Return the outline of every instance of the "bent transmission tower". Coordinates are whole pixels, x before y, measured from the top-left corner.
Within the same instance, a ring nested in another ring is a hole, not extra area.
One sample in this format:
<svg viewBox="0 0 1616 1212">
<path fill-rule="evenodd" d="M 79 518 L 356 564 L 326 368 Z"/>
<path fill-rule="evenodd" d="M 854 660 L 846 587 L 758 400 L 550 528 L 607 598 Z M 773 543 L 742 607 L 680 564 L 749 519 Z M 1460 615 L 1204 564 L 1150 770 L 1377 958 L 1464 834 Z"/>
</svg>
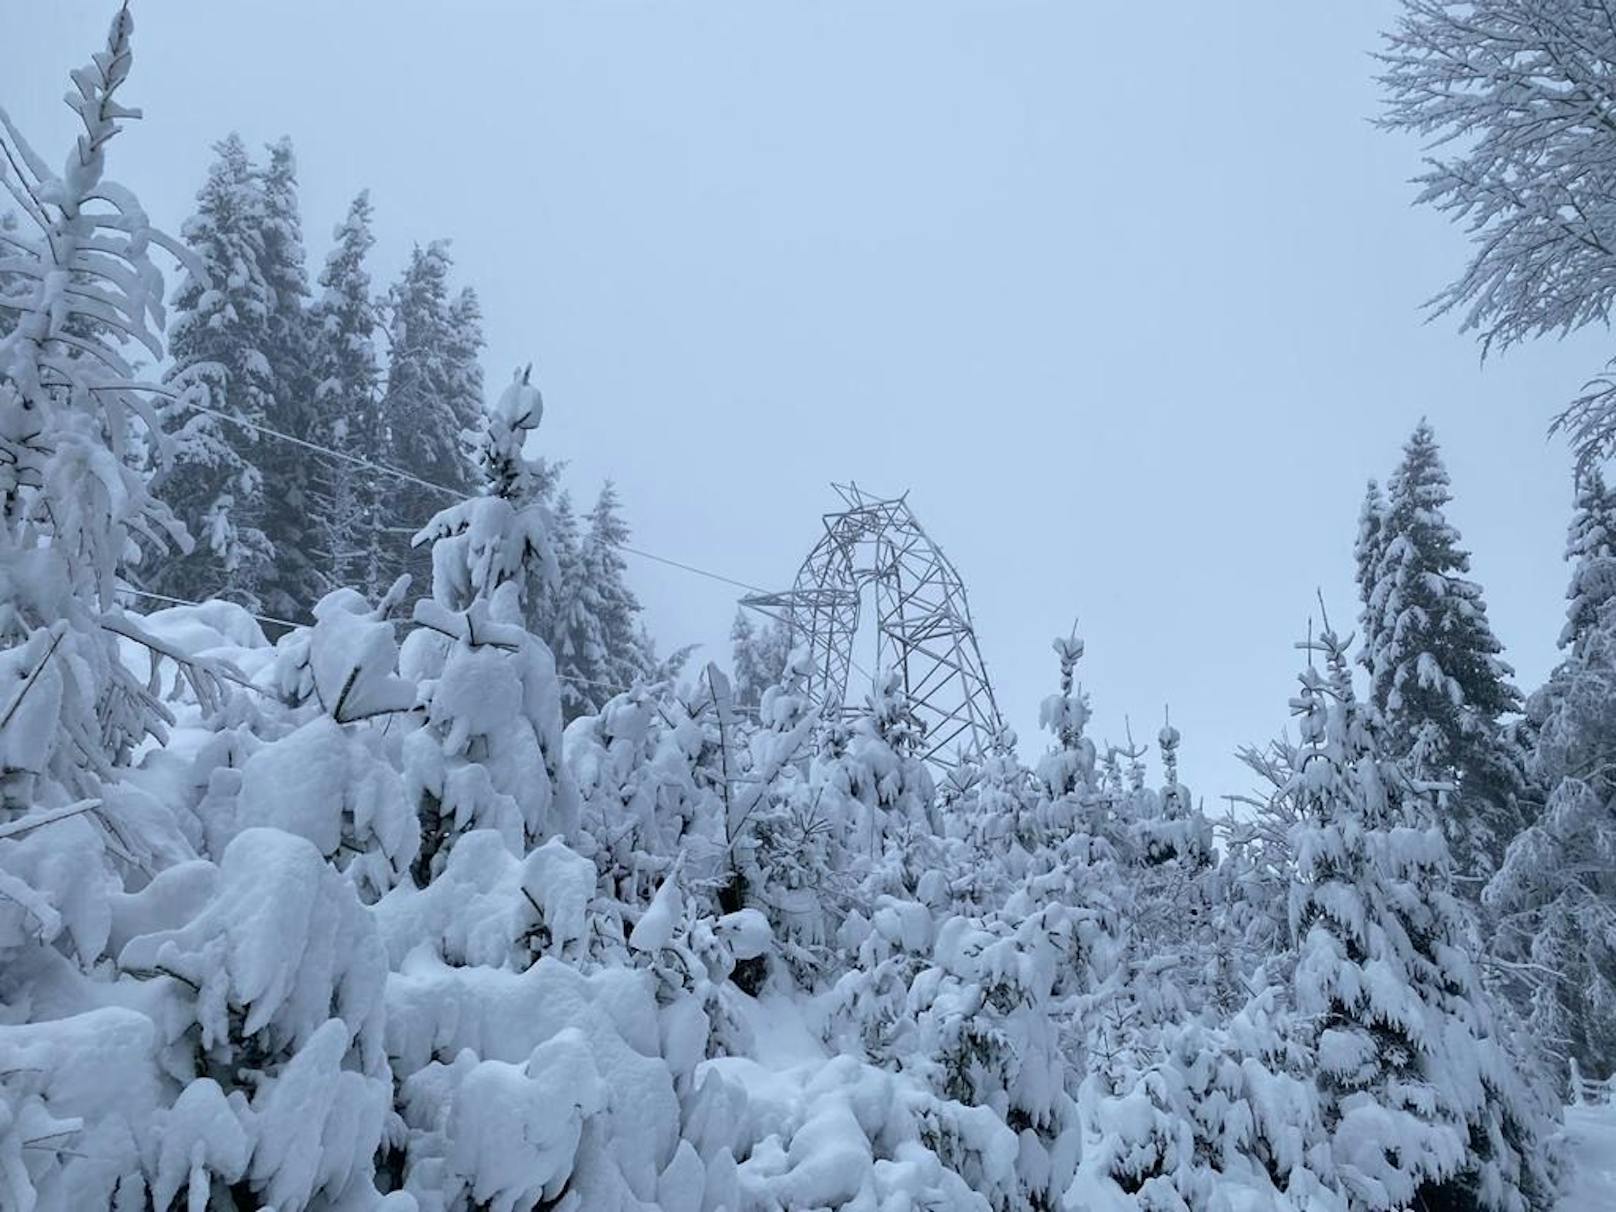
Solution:
<svg viewBox="0 0 1616 1212">
<path fill-rule="evenodd" d="M 806 689 L 810 701 L 830 712 L 846 712 L 849 671 L 855 664 L 853 648 L 859 629 L 861 590 L 872 587 L 877 668 L 896 672 L 925 733 L 922 756 L 940 766 L 953 767 L 961 753 L 983 752 L 1003 725 L 970 619 L 964 586 L 954 567 L 927 535 L 903 498 L 875 499 L 853 485 L 833 485 L 847 508 L 824 516 L 825 533 L 804 561 L 790 591 L 748 596 L 741 603 L 786 625 L 793 648 L 806 647 L 812 657 Z"/>
</svg>

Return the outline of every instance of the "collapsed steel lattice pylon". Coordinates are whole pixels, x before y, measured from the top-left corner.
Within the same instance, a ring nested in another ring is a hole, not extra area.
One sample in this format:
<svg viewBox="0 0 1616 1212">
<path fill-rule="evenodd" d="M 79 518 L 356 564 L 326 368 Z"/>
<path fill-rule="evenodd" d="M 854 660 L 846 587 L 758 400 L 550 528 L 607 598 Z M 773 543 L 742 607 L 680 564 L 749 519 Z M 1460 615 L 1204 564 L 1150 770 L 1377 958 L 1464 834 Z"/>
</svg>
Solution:
<svg viewBox="0 0 1616 1212">
<path fill-rule="evenodd" d="M 871 587 L 875 614 L 877 668 L 896 671 L 925 732 L 923 756 L 939 766 L 952 767 L 961 754 L 984 751 L 1003 725 L 971 622 L 964 586 L 955 568 L 927 535 L 903 497 L 877 500 L 850 484 L 834 486 L 847 508 L 824 516 L 825 532 L 801 566 L 790 591 L 744 597 L 742 604 L 783 623 L 789 630 L 793 647 L 806 646 L 812 658 L 806 689 L 810 702 L 832 711 L 847 711 L 848 672 L 856 666 L 853 649 L 859 625 L 861 590 Z"/>
</svg>

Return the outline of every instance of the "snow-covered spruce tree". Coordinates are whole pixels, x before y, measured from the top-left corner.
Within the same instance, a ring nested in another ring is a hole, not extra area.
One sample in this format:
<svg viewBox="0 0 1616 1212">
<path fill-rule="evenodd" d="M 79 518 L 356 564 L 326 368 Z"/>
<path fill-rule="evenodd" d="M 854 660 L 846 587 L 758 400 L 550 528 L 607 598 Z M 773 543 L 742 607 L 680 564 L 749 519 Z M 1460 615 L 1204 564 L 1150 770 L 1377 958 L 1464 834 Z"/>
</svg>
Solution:
<svg viewBox="0 0 1616 1212">
<path fill-rule="evenodd" d="M 957 908 L 979 911 L 1000 908 L 1013 890 L 1023 884 L 1036 861 L 1035 856 L 1049 846 L 1048 811 L 1040 812 L 1037 784 L 1016 755 L 1017 735 L 1009 728 L 1000 728 L 991 739 L 985 752 L 969 756 L 969 784 L 939 816 L 949 837 L 964 845 L 950 846 L 950 893 Z"/>
<path fill-rule="evenodd" d="M 422 1209 L 569 1207 L 635 1212 L 644 1206 L 737 1207 L 732 1149 L 740 1140 L 721 1119 L 695 1143 L 680 1136 L 685 1119 L 712 1127 L 711 1091 L 692 1080 L 714 1031 L 707 1010 L 736 953 L 713 926 L 667 908 L 682 890 L 677 879 L 661 881 L 663 894 L 630 910 L 600 889 L 594 863 L 562 841 L 592 842 L 572 800 L 572 777 L 561 763 L 561 719 L 556 673 L 542 642 L 522 628 L 523 596 L 553 575 L 535 466 L 521 449 L 542 414 L 539 394 L 522 372 L 486 414 L 475 447 L 484 493 L 440 512 L 419 538 L 433 543 L 433 598 L 419 602 L 400 665 L 419 684 L 426 722 L 402 741 L 406 794 L 422 805 L 422 852 L 413 869 L 374 909 L 388 958 L 387 1047 L 396 1083 L 398 1116 L 382 1166 L 382 1187 L 408 1192 Z"/>
<path fill-rule="evenodd" d="M 434 241 L 424 248 L 416 246 L 399 281 L 390 289 L 387 305 L 388 358 L 379 419 L 381 461 L 453 492 L 468 492 L 477 479 L 462 433 L 476 428 L 476 414 L 467 415 L 464 374 L 457 374 L 457 351 L 478 346 L 481 337 L 455 333 L 448 278 L 452 266 L 446 241 Z M 400 481 L 389 485 L 378 514 L 378 530 L 391 538 L 377 580 L 384 585 L 406 570 L 417 584 L 427 584 L 431 566 L 425 549 L 407 550 L 399 536 L 419 530 L 444 504 L 443 494 L 417 484 Z"/>
<path fill-rule="evenodd" d="M 547 512 L 531 497 L 531 469 L 522 454 L 522 443 L 542 418 L 542 399 L 524 371 L 486 411 L 475 449 L 484 492 L 440 511 L 414 538 L 417 545 L 431 543 L 432 597 L 418 600 L 413 614 L 417 627 L 407 638 L 401 660 L 403 675 L 421 684 L 427 724 L 405 739 L 405 782 L 421 818 L 421 843 L 415 866 L 416 881 L 424 885 L 440 872 L 455 838 L 473 829 L 494 829 L 518 856 L 548 836 L 573 832 L 577 815 L 561 762 L 560 700 L 554 662 L 543 642 L 523 627 L 523 597 L 556 574 L 546 535 Z"/>
<path fill-rule="evenodd" d="M 582 543 L 582 570 L 595 592 L 596 611 L 605 650 L 605 663 L 602 672 L 608 682 L 626 686 L 653 671 L 654 659 L 644 644 L 644 633 L 639 621 L 641 605 L 626 582 L 627 566 L 620 551 L 631 535 L 619 511 L 619 503 L 613 483 L 605 482 L 589 515 Z"/>
<path fill-rule="evenodd" d="M 1076 1092 L 1081 1079 L 1063 1039 L 1061 995 L 1069 984 L 1076 940 L 1072 916 L 1066 906 L 1052 903 L 1027 914 L 990 914 L 986 919 L 951 916 L 938 929 L 930 963 L 911 982 L 907 1012 L 915 1017 L 913 1054 L 904 1058 L 905 1066 L 923 1072 L 939 1095 L 972 1106 L 990 1107 L 1019 1137 L 1015 1191 L 1005 1193 L 999 1208 L 1055 1209 L 1074 1174 L 1081 1148 Z"/>
<path fill-rule="evenodd" d="M 1125 787 L 1098 794 L 1087 826 L 1063 846 L 1065 868 L 1080 867 L 1066 878 L 1068 902 L 1082 905 L 1105 935 L 1103 948 L 1096 942 L 1093 987 L 1087 995 L 1081 1032 L 1099 1088 L 1114 1096 L 1132 1089 L 1163 1047 L 1164 1031 L 1172 1024 L 1205 1011 L 1215 1001 L 1217 908 L 1221 898 L 1221 875 L 1212 861 L 1211 828 L 1177 778 L 1177 732 L 1168 725 L 1161 733 L 1169 783 L 1161 791 L 1144 785 L 1143 748 L 1130 742 Z"/>
<path fill-rule="evenodd" d="M 261 271 L 271 299 L 263 348 L 274 384 L 267 424 L 276 431 L 309 440 L 316 427 L 314 353 L 308 306 L 310 294 L 299 204 L 296 161 L 290 139 L 283 138 L 267 146 L 268 160 L 258 175 L 263 203 Z M 254 459 L 267 484 L 265 526 L 276 560 L 263 596 L 268 612 L 284 618 L 301 618 L 332 585 L 319 573 L 312 491 L 319 464 L 301 448 L 273 439 L 259 443 Z"/>
<path fill-rule="evenodd" d="M 1346 1212 L 1350 1202 L 1334 1187 L 1330 1151 L 1320 1124 L 1318 1099 L 1305 1049 L 1297 1046 L 1297 1025 L 1273 988 L 1262 990 L 1220 1026 L 1189 1022 L 1168 1026 L 1159 1049 L 1127 1090 L 1102 1095 L 1091 1081 L 1083 1092 L 1085 1124 L 1090 1134 L 1081 1166 L 1067 1191 L 1065 1207 L 1074 1211 L 1126 1208 L 1215 1212 L 1239 1206 L 1288 1212 Z"/>
<path fill-rule="evenodd" d="M 796 983 L 809 988 L 832 967 L 833 940 L 846 890 L 846 857 L 838 834 L 834 800 L 827 806 L 822 786 L 810 773 L 810 758 L 820 718 L 804 692 L 809 656 L 805 648 L 791 655 L 777 684 L 764 689 L 756 729 L 747 737 L 740 786 L 752 791 L 750 802 L 736 807 L 745 814 L 731 841 L 741 904 L 759 909 L 768 918 L 780 957 Z"/>
<path fill-rule="evenodd" d="M 733 1105 L 740 1092 L 694 1080 L 696 1066 L 709 1055 L 715 1024 L 707 1012 L 736 956 L 711 922 L 683 909 L 677 873 L 631 915 L 598 888 L 595 864 L 555 837 L 519 856 L 494 829 L 475 829 L 459 836 L 432 883 L 422 890 L 400 885 L 376 907 L 394 974 L 388 985 L 388 1036 L 403 1126 L 384 1162 L 385 1185 L 411 1192 L 422 1209 L 569 1207 L 635 1212 L 645 1207 L 738 1207 L 733 1153 L 744 1141 Z"/>
<path fill-rule="evenodd" d="M 1360 511 L 1354 546 L 1355 571 L 1360 603 L 1359 621 L 1360 647 L 1360 663 L 1368 667 L 1372 654 L 1382 648 L 1384 641 L 1381 635 L 1382 617 L 1373 605 L 1379 566 L 1384 547 L 1384 520 L 1387 507 L 1385 497 L 1377 481 L 1369 479 Z"/>
<path fill-rule="evenodd" d="M 1295 831 L 1296 867 L 1289 898 L 1291 931 L 1298 954 L 1293 977 L 1295 1007 L 1315 1024 L 1312 1044 L 1337 1180 L 1353 1208 L 1493 1208 L 1522 1212 L 1551 1206 L 1554 1186 L 1546 1162 L 1547 1119 L 1500 1043 L 1485 993 L 1476 975 L 1464 908 L 1452 892 L 1447 851 L 1430 793 L 1383 751 L 1374 710 L 1354 697 L 1346 648 L 1328 628 L 1308 649 L 1323 655 L 1327 669 L 1306 668 L 1293 707 L 1302 734 L 1293 787 L 1304 818 Z"/>
<path fill-rule="evenodd" d="M 356 196 L 343 222 L 334 230 L 335 243 L 318 280 L 323 291 L 311 309 L 313 432 L 316 443 L 361 458 L 374 460 L 382 448 L 377 404 L 380 373 L 374 342 L 377 319 L 365 260 L 374 242 L 368 191 Z M 315 461 L 309 495 L 316 506 L 314 548 L 317 567 L 325 588 L 358 586 L 368 598 L 378 597 L 388 587 L 379 583 L 386 537 L 377 530 L 382 497 L 374 475 L 348 461 L 326 458 Z"/>
<path fill-rule="evenodd" d="M 1038 774 L 1050 804 L 1060 806 L 1062 819 L 1059 823 L 1075 828 L 1094 802 L 1097 785 L 1095 745 L 1084 733 L 1091 714 L 1087 696 L 1075 680 L 1075 669 L 1084 652 L 1084 643 L 1073 631 L 1070 636 L 1056 638 L 1053 644 L 1059 660 L 1059 691 L 1043 700 L 1040 710 L 1040 724 L 1054 736 L 1055 746 L 1039 761 Z"/>
<path fill-rule="evenodd" d="M 878 670 L 867 699 L 867 711 L 854 722 L 843 755 L 834 770 L 821 775 L 843 793 L 848 848 L 863 879 L 866 899 L 886 893 L 936 899 L 937 893 L 921 891 L 921 880 L 942 881 L 938 867 L 940 824 L 936 816 L 936 793 L 930 770 L 918 754 L 924 731 L 913 712 L 899 672 Z"/>
<path fill-rule="evenodd" d="M 1214 860 L 1211 825 L 1194 803 L 1190 790 L 1178 781 L 1178 749 L 1182 735 L 1167 719 L 1157 735 L 1164 773 L 1164 786 L 1151 794 L 1140 798 L 1140 808 L 1131 824 L 1138 861 L 1147 868 L 1175 864 L 1187 875 L 1193 875 L 1211 865 Z"/>
<path fill-rule="evenodd" d="M 559 671 L 567 666 L 568 627 L 574 603 L 573 590 L 583 582 L 579 557 L 579 523 L 570 492 L 557 481 L 554 485 L 553 500 L 547 499 L 552 508 L 551 544 L 557 561 L 558 573 L 554 591 L 535 603 L 530 615 L 532 629 L 544 639 L 555 655 Z M 564 717 L 574 718 L 586 710 L 586 701 L 579 695 L 584 688 L 564 679 L 562 686 Z"/>
<path fill-rule="evenodd" d="M 816 803 L 831 822 L 833 846 L 840 852 L 847 892 L 836 938 L 845 967 L 831 995 L 832 1014 L 825 1031 L 880 1064 L 894 1064 L 911 1046 L 912 1017 L 905 1008 L 911 981 L 929 961 L 935 929 L 934 910 L 946 910 L 950 900 L 942 839 L 935 827 L 935 788 L 929 770 L 917 754 L 921 736 L 897 671 L 877 670 L 864 712 L 850 723 L 830 720 L 821 731 L 810 771 Z"/>
<path fill-rule="evenodd" d="M 484 395 L 484 386 L 481 359 L 484 344 L 482 312 L 479 299 L 474 289 L 468 286 L 458 292 L 449 307 L 447 341 L 444 366 L 447 403 L 451 412 L 460 423 L 462 433 L 476 431 L 480 424 Z M 534 467 L 529 473 L 536 479 L 540 477 L 540 470 Z"/>
<path fill-rule="evenodd" d="M 165 379 L 176 394 L 161 411 L 173 448 L 172 465 L 158 475 L 158 490 L 198 541 L 190 553 L 141 572 L 151 588 L 189 600 L 227 596 L 254 611 L 261 609 L 276 557 L 267 529 L 266 487 L 258 465 L 260 436 L 231 418 L 265 426 L 274 412 L 276 383 L 267 348 L 275 294 L 263 275 L 264 202 L 260 180 L 239 137 L 231 135 L 215 146 L 216 157 L 197 196 L 197 210 L 181 229 L 194 258 L 175 295 L 169 349 L 173 364 Z M 203 412 L 190 406 L 193 402 L 213 411 Z"/>
<path fill-rule="evenodd" d="M 1465 577 L 1471 560 L 1442 511 L 1452 496 L 1431 426 L 1422 421 L 1405 446 L 1402 462 L 1392 478 L 1378 541 L 1380 550 L 1368 599 L 1372 703 L 1386 722 L 1386 743 L 1396 756 L 1412 755 L 1421 777 L 1453 785 L 1444 798 L 1443 827 L 1470 896 L 1480 895 L 1479 879 L 1496 868 L 1508 843 L 1522 825 L 1522 757 L 1503 727 L 1504 717 L 1520 708 L 1520 697 L 1489 624 L 1481 587 Z"/>
<path fill-rule="evenodd" d="M 1571 608 L 1563 639 L 1571 652 L 1527 705 L 1536 738 L 1529 772 L 1546 799 L 1542 813 L 1513 841 L 1502 865 L 1485 890 L 1484 901 L 1497 921 L 1495 950 L 1516 989 L 1523 991 L 1533 1037 L 1560 1061 L 1561 1073 L 1573 1058 L 1585 1073 L 1603 1076 L 1616 1070 L 1616 819 L 1616 785 L 1610 777 L 1616 745 L 1616 606 L 1611 606 L 1611 587 L 1616 585 L 1616 554 L 1605 539 L 1602 485 L 1584 482 L 1568 555 L 1575 561 L 1570 594 Z"/>
<path fill-rule="evenodd" d="M 1103 838 L 1085 841 L 1078 896 L 1085 940 L 1067 1037 L 1088 1061 L 1079 1096 L 1088 1135 L 1081 1164 L 1066 1193 L 1067 1209 L 1217 1209 L 1242 1205 L 1313 1212 L 1346 1207 L 1330 1184 L 1330 1161 L 1313 1087 L 1309 1053 L 1273 978 L 1288 971 L 1282 962 L 1268 972 L 1259 961 L 1289 947 L 1283 904 L 1291 869 L 1288 844 L 1263 853 L 1262 879 L 1244 916 L 1230 907 L 1229 882 L 1247 869 L 1244 850 L 1214 868 L 1199 817 L 1177 775 L 1177 732 L 1168 724 L 1160 735 L 1166 786 L 1127 796 L 1126 835 L 1114 845 Z M 1034 881 L 1035 903 L 1048 900 L 1047 882 Z"/>
<path fill-rule="evenodd" d="M 988 752 L 971 758 L 971 774 L 955 783 L 947 821 L 939 821 L 930 780 L 912 756 L 918 742 L 897 677 L 878 680 L 869 718 L 856 722 L 845 743 L 816 762 L 811 777 L 846 823 L 840 861 L 863 881 L 851 885 L 850 907 L 836 935 L 849 968 L 828 996 L 828 1037 L 883 1066 L 923 1076 L 939 1097 L 990 1111 L 1018 1135 L 1018 1149 L 1011 1182 L 977 1186 L 995 1208 L 1058 1208 L 1077 1164 L 1079 1127 L 1076 1100 L 1083 1054 L 1074 1019 L 1079 1001 L 1095 992 L 1095 964 L 1109 957 L 1111 933 L 1104 907 L 1084 899 L 1090 851 L 1060 849 L 1072 827 L 1044 828 L 1052 814 L 1038 802 L 1033 777 L 1016 761 L 1013 735 L 1002 733 Z"/>
<path fill-rule="evenodd" d="M 207 799 L 197 812 L 207 854 L 221 856 L 234 834 L 252 827 L 272 827 L 307 838 L 330 864 L 347 875 L 363 902 L 372 903 L 408 876 L 419 849 L 420 825 L 399 773 L 398 724 L 416 711 L 417 686 L 397 675 L 399 653 L 391 613 L 406 587 L 402 580 L 375 606 L 351 589 L 334 590 L 314 606 L 314 626 L 293 631 L 276 645 L 276 686 L 290 708 L 276 728 L 242 729 L 234 741 L 246 755 L 209 771 Z M 198 758 L 199 767 L 214 762 L 210 754 Z"/>
<path fill-rule="evenodd" d="M 656 663 L 639 620 L 641 606 L 625 580 L 626 566 L 620 550 L 630 534 L 620 515 L 614 486 L 609 482 L 603 486 L 595 504 L 566 554 L 570 557 L 558 590 L 555 623 L 558 667 L 566 681 L 566 714 L 569 722 L 581 715 L 599 712 L 610 697 L 655 674 Z M 562 524 L 570 536 L 576 524 L 569 517 Z"/>
<path fill-rule="evenodd" d="M 1560 647 L 1569 649 L 1575 654 L 1582 639 L 1601 619 L 1603 609 L 1616 595 L 1616 496 L 1607 487 L 1599 467 L 1589 467 L 1578 475 L 1573 519 L 1569 526 L 1565 557 L 1572 566 L 1572 576 L 1567 591 L 1567 619 L 1558 641 Z"/>
<path fill-rule="evenodd" d="M 602 901 L 593 864 L 554 837 L 520 857 L 496 832 L 479 828 L 459 837 L 434 881 L 422 891 L 401 885 L 376 907 L 393 971 L 388 987 L 387 1028 L 402 1123 L 383 1164 L 384 1186 L 406 1191 L 431 1212 L 478 1207 L 603 1209 L 739 1207 L 733 1151 L 749 1143 L 739 1119 L 745 1096 L 720 1081 L 695 1084 L 695 1068 L 707 1055 L 713 1027 L 705 1009 L 735 956 L 712 928 L 679 911 L 677 879 L 640 916 L 626 939 L 620 929 L 606 964 L 594 940 L 600 920 L 620 908 Z"/>
<path fill-rule="evenodd" d="M 743 608 L 737 610 L 731 632 L 733 673 L 737 706 L 758 709 L 767 690 L 782 681 L 791 652 L 790 628 L 777 620 L 771 619 L 760 625 L 756 624 L 747 610 Z"/>
<path fill-rule="evenodd" d="M 1419 178 L 1419 201 L 1446 213 L 1470 232 L 1475 252 L 1461 275 L 1434 298 L 1435 312 L 1459 311 L 1462 328 L 1475 331 L 1487 349 L 1607 321 L 1616 286 L 1616 193 L 1611 186 L 1616 158 L 1616 133 L 1599 117 L 1616 107 L 1616 88 L 1607 65 L 1616 59 L 1616 30 L 1604 5 L 1575 0 L 1474 0 L 1404 0 L 1396 26 L 1386 35 L 1381 81 L 1388 101 L 1381 125 L 1430 138 L 1438 149 Z M 1585 463 L 1616 448 L 1616 381 L 1607 374 L 1559 416 L 1555 424 L 1569 433 Z"/>
<path fill-rule="evenodd" d="M 1148 788 L 1130 797 L 1120 874 L 1125 883 L 1128 908 L 1123 992 L 1135 1049 L 1150 1047 L 1163 1024 L 1205 1011 L 1211 1000 L 1217 945 L 1215 911 L 1222 898 L 1220 876 L 1215 864 L 1211 826 L 1177 776 L 1178 730 L 1166 722 L 1158 734 L 1167 783 L 1160 789 Z"/>
</svg>

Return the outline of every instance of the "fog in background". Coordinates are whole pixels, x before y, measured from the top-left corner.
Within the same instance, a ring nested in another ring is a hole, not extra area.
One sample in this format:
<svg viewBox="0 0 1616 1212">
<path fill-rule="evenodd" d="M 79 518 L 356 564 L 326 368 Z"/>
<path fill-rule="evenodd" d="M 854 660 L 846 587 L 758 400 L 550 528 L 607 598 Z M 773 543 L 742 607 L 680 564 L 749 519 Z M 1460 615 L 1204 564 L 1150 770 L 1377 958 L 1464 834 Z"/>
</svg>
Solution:
<svg viewBox="0 0 1616 1212">
<path fill-rule="evenodd" d="M 761 586 L 786 587 L 835 503 L 832 478 L 909 500 L 962 574 L 998 700 L 1034 755 L 1038 702 L 1056 683 L 1049 638 L 1080 620 L 1096 738 L 1153 737 L 1166 703 L 1184 736 L 1183 774 L 1206 801 L 1251 785 L 1231 751 L 1281 728 L 1317 588 L 1341 631 L 1356 613 L 1351 548 L 1365 477 L 1385 477 L 1422 413 L 1435 425 L 1457 493 L 1451 509 L 1523 689 L 1537 685 L 1554 659 L 1567 572 L 1559 558 L 1570 505 L 1570 456 L 1544 427 L 1610 353 L 1601 333 L 1537 344 L 1486 363 L 1450 317 L 1423 324 L 1418 306 L 1461 268 L 1463 233 L 1411 204 L 1419 147 L 1376 132 L 1372 51 L 1394 3 L 1087 6 L 1069 0 L 467 3 L 136 0 L 136 68 L 125 98 L 146 112 L 115 145 L 111 175 L 133 187 L 161 226 L 179 228 L 220 136 L 235 129 L 254 147 L 285 133 L 297 146 L 312 277 L 354 192 L 370 187 L 376 209 L 375 281 L 385 287 L 416 241 L 452 236 L 458 278 L 482 295 L 490 390 L 531 358 L 548 402 L 539 449 L 570 464 L 568 484 L 587 503 L 603 476 L 616 478 L 637 546 Z M 111 0 L 0 0 L 0 102 L 53 162 L 74 132 L 61 93 L 104 34 Z M 734 589 L 636 559 L 632 578 L 663 651 L 690 640 L 727 664 Z"/>
</svg>

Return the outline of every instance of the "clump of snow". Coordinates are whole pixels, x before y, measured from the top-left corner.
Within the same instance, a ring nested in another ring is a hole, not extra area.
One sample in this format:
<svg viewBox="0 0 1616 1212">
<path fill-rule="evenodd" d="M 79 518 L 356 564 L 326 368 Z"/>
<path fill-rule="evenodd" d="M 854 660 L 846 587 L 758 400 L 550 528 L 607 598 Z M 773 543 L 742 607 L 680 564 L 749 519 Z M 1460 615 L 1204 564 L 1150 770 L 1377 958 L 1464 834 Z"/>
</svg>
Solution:
<svg viewBox="0 0 1616 1212">
<path fill-rule="evenodd" d="M 473 830 L 458 841 L 440 875 L 423 890 L 404 884 L 377 904 L 374 916 L 394 967 L 423 942 L 450 964 L 527 967 L 541 955 L 572 959 L 581 954 L 589 929 L 588 910 L 595 891 L 595 866 L 555 838 L 520 859 L 511 854 L 504 838 L 491 830 Z"/>
<path fill-rule="evenodd" d="M 158 1062 L 159 1039 L 152 1018 L 133 1010 L 111 1007 L 19 1025 L 0 1025 L 0 1194 L 8 1208 L 47 1210 L 114 1207 L 114 1192 L 143 1184 L 143 1143 L 162 1106 L 162 1072 Z"/>
<path fill-rule="evenodd" d="M 414 813 L 409 810 L 401 777 L 378 752 L 371 736 L 356 734 L 329 715 L 319 715 L 281 739 L 257 749 L 240 770 L 240 788 L 231 814 L 221 803 L 205 822 L 209 851 L 221 854 L 238 831 L 261 827 L 273 827 L 306 838 L 333 864 L 347 872 L 365 899 L 374 900 L 404 877 L 417 852 L 420 834 Z"/>
</svg>

